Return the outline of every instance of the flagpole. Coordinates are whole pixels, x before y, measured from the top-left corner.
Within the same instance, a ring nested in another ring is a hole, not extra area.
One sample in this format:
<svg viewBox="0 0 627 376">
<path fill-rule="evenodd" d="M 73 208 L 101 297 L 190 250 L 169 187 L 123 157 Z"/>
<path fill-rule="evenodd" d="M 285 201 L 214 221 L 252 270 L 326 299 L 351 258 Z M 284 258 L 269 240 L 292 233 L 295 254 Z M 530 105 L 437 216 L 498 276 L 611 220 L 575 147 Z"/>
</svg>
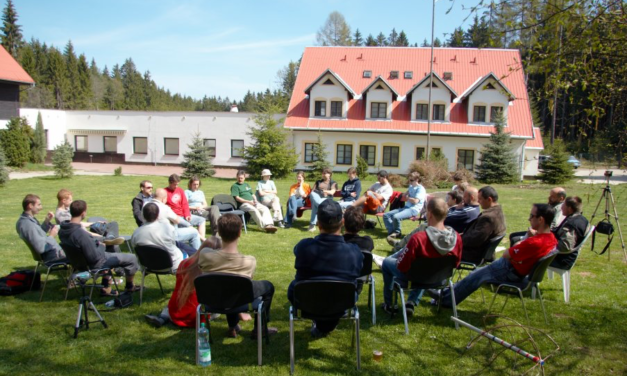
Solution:
<svg viewBox="0 0 627 376">
<path fill-rule="evenodd" d="M 426 152 L 426 160 L 429 161 L 430 147 L 430 140 L 432 113 L 432 94 L 433 72 L 434 46 L 434 30 L 435 10 L 435 6 L 436 0 L 432 0 L 432 20 L 431 47 L 430 70 L 429 74 L 430 76 L 429 83 L 428 106 L 428 120 L 427 139 Z"/>
</svg>

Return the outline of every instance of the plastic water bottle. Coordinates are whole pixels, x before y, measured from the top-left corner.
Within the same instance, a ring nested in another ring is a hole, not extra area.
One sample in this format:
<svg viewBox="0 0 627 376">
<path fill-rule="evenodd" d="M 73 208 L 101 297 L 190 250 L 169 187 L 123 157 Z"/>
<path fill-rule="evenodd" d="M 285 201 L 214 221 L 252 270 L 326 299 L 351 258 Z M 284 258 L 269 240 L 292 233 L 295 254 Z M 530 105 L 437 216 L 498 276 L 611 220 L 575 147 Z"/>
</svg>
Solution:
<svg viewBox="0 0 627 376">
<path fill-rule="evenodd" d="M 199 364 L 203 367 L 210 366 L 212 361 L 211 356 L 211 351 L 209 339 L 209 330 L 205 327 L 205 323 L 201 323 L 201 326 L 198 332 L 198 350 Z"/>
</svg>

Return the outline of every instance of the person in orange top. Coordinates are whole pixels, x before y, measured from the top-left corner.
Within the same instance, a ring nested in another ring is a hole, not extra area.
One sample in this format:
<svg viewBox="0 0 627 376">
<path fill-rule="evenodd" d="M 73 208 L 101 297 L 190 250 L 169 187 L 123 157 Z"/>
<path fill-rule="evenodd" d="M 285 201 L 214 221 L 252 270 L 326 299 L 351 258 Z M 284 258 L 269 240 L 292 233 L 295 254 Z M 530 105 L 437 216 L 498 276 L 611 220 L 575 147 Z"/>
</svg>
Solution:
<svg viewBox="0 0 627 376">
<path fill-rule="evenodd" d="M 309 184 L 304 182 L 305 178 L 305 175 L 303 171 L 299 171 L 296 177 L 297 183 L 292 185 L 290 188 L 285 221 L 285 227 L 287 228 L 291 227 L 295 215 L 298 208 L 306 205 L 310 205 L 308 197 L 311 192 L 311 188 Z"/>
</svg>

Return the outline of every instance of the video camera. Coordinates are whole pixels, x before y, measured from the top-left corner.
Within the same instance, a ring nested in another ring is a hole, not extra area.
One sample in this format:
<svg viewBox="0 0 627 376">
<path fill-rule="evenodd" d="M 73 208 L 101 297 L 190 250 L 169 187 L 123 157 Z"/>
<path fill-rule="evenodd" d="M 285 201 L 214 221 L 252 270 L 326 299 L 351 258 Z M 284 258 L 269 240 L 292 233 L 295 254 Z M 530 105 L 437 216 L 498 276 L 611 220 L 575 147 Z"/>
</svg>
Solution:
<svg viewBox="0 0 627 376">
<path fill-rule="evenodd" d="M 609 178 L 610 177 L 614 176 L 613 175 L 613 171 L 609 170 L 607 170 L 604 172 L 604 176 Z"/>
</svg>

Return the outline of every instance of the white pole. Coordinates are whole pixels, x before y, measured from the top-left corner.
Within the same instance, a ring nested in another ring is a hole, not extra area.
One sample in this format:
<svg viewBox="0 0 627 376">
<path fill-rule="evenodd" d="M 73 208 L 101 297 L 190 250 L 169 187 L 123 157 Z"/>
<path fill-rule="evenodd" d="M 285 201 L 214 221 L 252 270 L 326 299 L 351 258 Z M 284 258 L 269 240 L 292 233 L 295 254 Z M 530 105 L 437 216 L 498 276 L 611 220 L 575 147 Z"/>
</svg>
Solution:
<svg viewBox="0 0 627 376">
<path fill-rule="evenodd" d="M 431 46 L 430 71 L 429 89 L 428 100 L 428 124 L 427 135 L 426 156 L 426 160 L 429 161 L 430 147 L 430 141 L 431 123 L 432 115 L 432 94 L 433 72 L 434 46 L 434 30 L 435 10 L 435 6 L 436 0 L 432 0 L 432 23 Z"/>
</svg>

